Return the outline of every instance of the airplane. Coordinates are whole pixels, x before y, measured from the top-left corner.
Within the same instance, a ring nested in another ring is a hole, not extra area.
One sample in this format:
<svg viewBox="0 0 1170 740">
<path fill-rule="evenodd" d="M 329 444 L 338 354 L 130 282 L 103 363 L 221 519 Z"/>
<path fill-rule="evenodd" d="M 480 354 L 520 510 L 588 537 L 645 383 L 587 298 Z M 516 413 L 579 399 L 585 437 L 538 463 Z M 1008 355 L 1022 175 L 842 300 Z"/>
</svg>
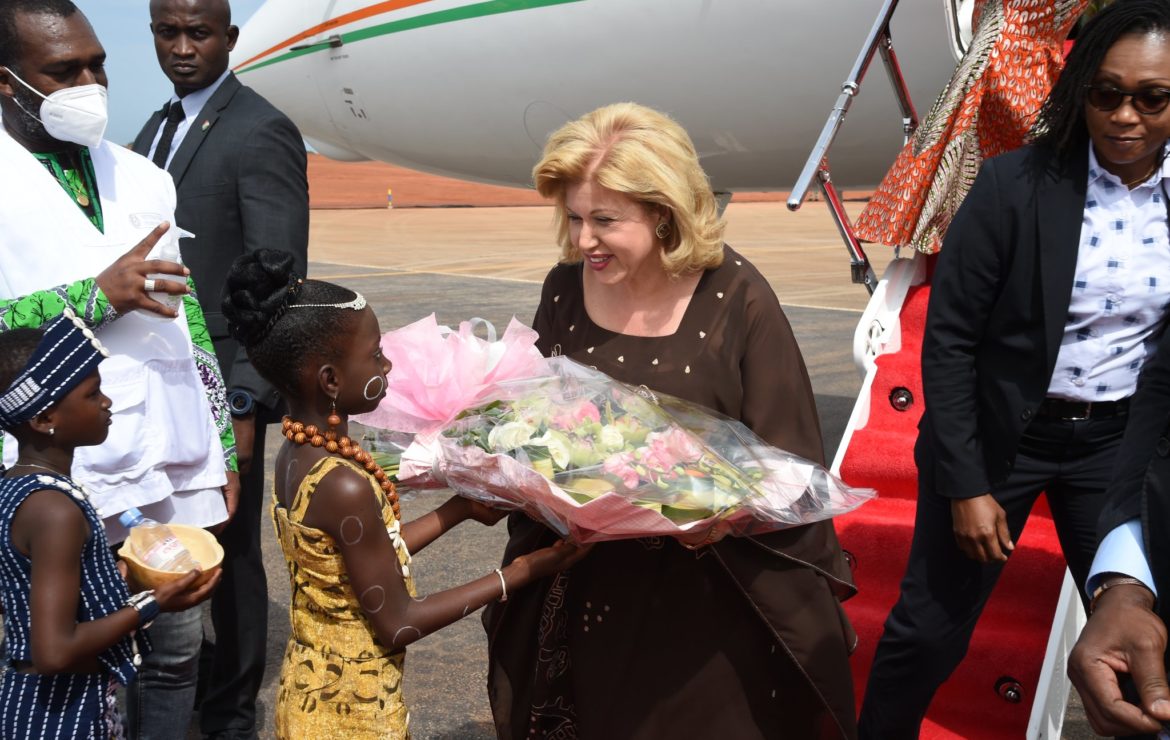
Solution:
<svg viewBox="0 0 1170 740">
<path fill-rule="evenodd" d="M 917 119 L 913 104 L 929 105 L 946 83 L 971 36 L 971 0 L 369 0 L 268 0 L 243 27 L 231 63 L 238 76 L 293 118 L 310 146 L 328 157 L 348 161 L 381 160 L 433 173 L 496 184 L 530 187 L 530 173 L 549 132 L 599 105 L 630 99 L 670 113 L 686 128 L 723 203 L 737 190 L 789 190 L 800 179 L 796 201 L 822 164 L 829 140 L 833 187 L 870 188 L 881 180 Z M 923 738 L 1059 737 L 1069 690 L 1062 663 L 1084 619 L 1044 513 L 1032 518 L 1038 539 L 1021 541 L 999 588 L 973 638 L 968 658 L 941 691 L 923 727 Z M 865 381 L 832 469 L 848 476 L 857 472 L 849 457 L 865 444 L 887 444 L 880 455 L 914 469 L 909 456 L 921 411 L 915 332 L 920 336 L 929 261 L 919 255 L 894 259 L 880 280 L 866 278 L 874 295 L 858 326 L 854 354 Z M 895 596 L 913 522 L 913 472 L 907 498 L 886 495 L 836 522 L 843 544 L 854 556 L 861 593 L 844 606 L 863 640 L 854 661 L 858 698 L 882 622 Z M 890 65 L 892 86 L 868 69 L 883 41 L 884 19 L 888 19 L 895 61 Z M 889 375 L 881 364 L 900 352 L 912 354 L 910 376 Z M 867 582 L 881 560 L 888 560 L 880 583 Z"/>
<path fill-rule="evenodd" d="M 339 160 L 383 160 L 439 174 L 498 184 L 530 186 L 530 171 L 548 135 L 560 125 L 606 103 L 631 99 L 672 114 L 691 134 L 716 191 L 789 189 L 837 96 L 852 56 L 870 29 L 881 0 L 393 0 L 267 0 L 244 26 L 231 62 L 240 79 L 273 101 L 297 123 L 307 141 L 320 153 Z M 915 100 L 932 101 L 955 65 L 959 21 L 958 0 L 904 0 L 893 24 L 894 39 Z M 903 142 L 900 115 L 887 83 L 877 78 L 862 91 L 833 154 L 849 166 L 841 173 L 852 184 L 875 186 Z"/>
</svg>

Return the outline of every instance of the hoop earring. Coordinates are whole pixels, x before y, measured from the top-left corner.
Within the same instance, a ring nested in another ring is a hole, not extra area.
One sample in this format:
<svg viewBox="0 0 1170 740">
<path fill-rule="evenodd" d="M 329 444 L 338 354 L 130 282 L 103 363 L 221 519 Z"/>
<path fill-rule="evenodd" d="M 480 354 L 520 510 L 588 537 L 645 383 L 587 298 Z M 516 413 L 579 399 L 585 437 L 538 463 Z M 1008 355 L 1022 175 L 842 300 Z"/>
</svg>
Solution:
<svg viewBox="0 0 1170 740">
<path fill-rule="evenodd" d="M 55 428 L 49 428 L 48 433 L 51 437 L 52 436 L 55 434 Z"/>
<path fill-rule="evenodd" d="M 330 428 L 329 431 L 336 434 L 335 429 L 342 422 L 336 411 L 336 399 L 331 399 L 331 412 L 327 419 L 327 422 Z"/>
<path fill-rule="evenodd" d="M 665 222 L 660 222 L 655 229 L 655 235 L 660 239 L 665 239 L 669 236 L 671 229 L 669 223 Z"/>
</svg>

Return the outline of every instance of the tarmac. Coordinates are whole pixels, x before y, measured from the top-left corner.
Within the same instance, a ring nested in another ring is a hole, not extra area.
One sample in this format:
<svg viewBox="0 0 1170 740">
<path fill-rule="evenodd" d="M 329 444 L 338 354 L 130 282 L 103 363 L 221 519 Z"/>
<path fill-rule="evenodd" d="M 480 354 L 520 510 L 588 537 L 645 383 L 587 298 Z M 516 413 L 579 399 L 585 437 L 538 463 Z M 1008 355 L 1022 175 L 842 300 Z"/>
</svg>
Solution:
<svg viewBox="0 0 1170 740">
<path fill-rule="evenodd" d="M 310 277 L 341 283 L 363 293 L 371 303 L 385 332 L 435 312 L 440 323 L 453 325 L 472 317 L 483 317 L 502 329 L 513 315 L 529 324 L 537 304 L 542 280 L 559 255 L 552 232 L 552 208 L 533 204 L 534 193 L 498 187 L 486 197 L 481 186 L 434 178 L 374 163 L 334 166 L 319 159 L 310 165 L 315 209 L 311 216 Z M 827 458 L 836 450 L 862 379 L 852 362 L 852 336 L 868 297 L 864 288 L 850 283 L 846 252 L 823 203 L 810 203 L 797 213 L 788 212 L 777 193 L 736 198 L 728 207 L 726 240 L 760 268 L 775 289 L 796 334 L 809 369 L 821 419 Z M 477 613 L 408 647 L 404 687 L 414 739 L 488 740 L 494 737 L 486 695 L 486 641 Z M 498 565 L 506 540 L 506 528 L 465 523 L 427 548 L 411 566 L 421 593 L 432 593 L 478 578 Z M 286 567 L 268 518 L 262 524 L 262 543 L 268 579 L 269 610 L 268 665 L 259 705 L 261 737 L 272 738 L 272 714 L 283 652 L 288 635 L 288 585 Z M 439 505 L 447 497 L 442 491 L 403 494 L 403 519 L 413 519 Z M 1065 739 L 1093 738 L 1076 706 L 1070 712 Z M 282 437 L 271 429 L 266 457 L 269 469 Z M 892 254 L 884 248 L 872 256 L 879 272 Z M 387 208 L 383 190 L 392 182 L 395 208 Z M 436 207 L 469 205 L 476 199 L 498 207 Z M 370 208 L 331 210 L 349 204 Z M 337 187 L 361 192 L 337 195 Z M 465 188 L 471 196 L 450 189 Z"/>
</svg>

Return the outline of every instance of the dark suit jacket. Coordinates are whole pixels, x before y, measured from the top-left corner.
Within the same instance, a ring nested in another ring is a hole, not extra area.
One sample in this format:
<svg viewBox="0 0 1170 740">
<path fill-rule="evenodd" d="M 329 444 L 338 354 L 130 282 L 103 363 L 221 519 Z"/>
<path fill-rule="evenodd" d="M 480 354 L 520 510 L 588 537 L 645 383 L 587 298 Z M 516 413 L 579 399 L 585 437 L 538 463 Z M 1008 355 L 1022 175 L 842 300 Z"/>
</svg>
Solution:
<svg viewBox="0 0 1170 740">
<path fill-rule="evenodd" d="M 260 248 L 282 249 L 293 255 L 300 275 L 307 270 L 308 218 L 307 160 L 303 141 L 292 121 L 230 73 L 191 125 L 168 167 L 177 188 L 176 224 L 197 235 L 180 243 L 184 262 L 191 270 L 213 342 L 229 388 L 246 390 L 269 409 L 275 409 L 279 401 L 275 389 L 252 369 L 243 350 L 229 336 L 220 305 L 228 272 L 236 257 Z M 146 156 L 163 119 L 161 110 L 152 116 L 135 140 L 134 150 Z"/>
<path fill-rule="evenodd" d="M 950 498 L 968 498 L 987 493 L 1005 481 L 1013 465 L 1021 434 L 1045 397 L 1063 335 L 1075 271 L 1087 184 L 1088 146 L 1073 161 L 1061 164 L 1045 151 L 1030 146 L 986 161 L 949 228 L 933 277 L 922 352 L 922 372 L 925 408 L 915 454 L 920 466 L 932 465 L 938 493 Z"/>
<path fill-rule="evenodd" d="M 1101 516 L 1099 534 L 1102 538 L 1116 527 L 1132 519 L 1140 517 L 1147 555 L 1159 596 L 1157 608 L 1163 621 L 1170 625 L 1170 330 L 1163 334 L 1155 356 L 1143 371 L 1138 390 L 1131 403 L 1131 410 L 1105 506 Z"/>
</svg>

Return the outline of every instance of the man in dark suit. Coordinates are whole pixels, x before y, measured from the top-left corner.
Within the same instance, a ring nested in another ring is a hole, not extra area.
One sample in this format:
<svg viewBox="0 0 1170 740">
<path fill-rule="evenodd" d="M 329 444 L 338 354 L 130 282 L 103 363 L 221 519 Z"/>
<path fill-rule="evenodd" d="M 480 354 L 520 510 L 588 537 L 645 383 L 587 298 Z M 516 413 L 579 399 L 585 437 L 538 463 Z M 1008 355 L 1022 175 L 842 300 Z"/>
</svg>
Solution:
<svg viewBox="0 0 1170 740">
<path fill-rule="evenodd" d="M 174 86 L 175 96 L 145 124 L 133 147 L 172 174 L 178 193 L 177 223 L 196 236 L 182 242 L 182 255 L 195 280 L 219 362 L 225 374 L 236 437 L 242 483 L 239 511 L 219 536 L 225 550 L 224 579 L 211 607 L 216 636 L 213 661 L 200 711 L 201 730 L 209 737 L 255 738 L 255 701 L 262 681 L 266 649 L 267 585 L 260 550 L 259 524 L 265 498 L 263 461 L 266 424 L 275 420 L 282 404 L 274 388 L 253 370 L 243 349 L 229 336 L 220 306 L 226 275 L 235 258 L 260 247 L 285 249 L 295 257 L 297 271 L 304 275 L 307 266 L 308 192 L 304 143 L 293 123 L 254 91 L 242 85 L 228 69 L 229 54 L 238 38 L 227 0 L 151 0 L 151 28 L 160 65 Z"/>
<path fill-rule="evenodd" d="M 1170 688 L 1167 684 L 1167 625 L 1170 615 L 1170 527 L 1170 332 L 1165 332 L 1154 360 L 1144 370 L 1100 523 L 1103 545 L 1094 562 L 1087 590 L 1093 595 L 1091 616 L 1068 660 L 1069 676 L 1082 697 L 1087 716 L 1095 732 L 1104 735 L 1150 735 L 1170 726 Z"/>
</svg>

